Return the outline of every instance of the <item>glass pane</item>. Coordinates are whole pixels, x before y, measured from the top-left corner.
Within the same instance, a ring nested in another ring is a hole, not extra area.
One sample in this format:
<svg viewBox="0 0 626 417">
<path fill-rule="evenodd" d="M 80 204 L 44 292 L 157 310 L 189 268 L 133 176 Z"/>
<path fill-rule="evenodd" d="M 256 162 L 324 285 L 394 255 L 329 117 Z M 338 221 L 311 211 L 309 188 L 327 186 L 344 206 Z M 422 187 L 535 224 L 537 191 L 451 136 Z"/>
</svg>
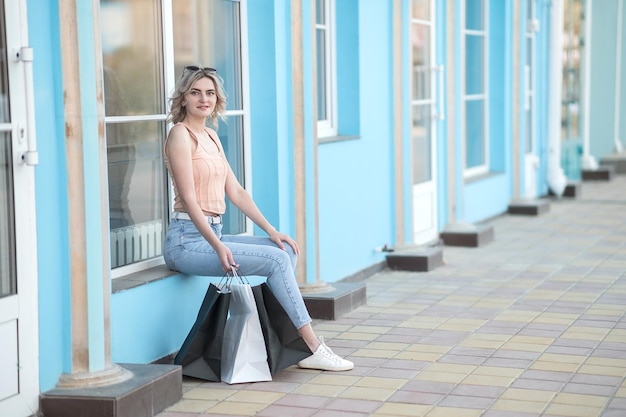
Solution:
<svg viewBox="0 0 626 417">
<path fill-rule="evenodd" d="M 327 103 L 327 90 L 326 65 L 326 45 L 325 41 L 326 37 L 326 30 L 316 30 L 317 36 L 316 43 L 317 41 L 317 99 L 318 113 L 317 117 L 318 121 L 323 120 L 328 120 Z"/>
<path fill-rule="evenodd" d="M 198 1 L 192 0 L 177 0 L 172 2 L 173 16 L 174 50 L 175 72 L 177 79 L 181 76 L 184 67 L 188 65 L 195 65 L 216 68 L 224 81 L 224 85 L 228 98 L 227 110 L 243 110 L 242 72 L 241 55 L 241 41 L 240 6 L 238 2 L 219 0 Z"/>
<path fill-rule="evenodd" d="M 532 111 L 532 107 L 526 111 L 526 153 L 531 153 L 534 151 L 533 146 L 533 123 L 532 119 L 533 115 Z"/>
<path fill-rule="evenodd" d="M 123 116 L 160 114 L 164 113 L 164 80 L 162 72 L 162 59 L 161 6 L 159 1 L 147 0 L 101 0 L 102 40 L 104 73 L 105 107 L 106 116 Z"/>
<path fill-rule="evenodd" d="M 173 16 L 174 48 L 175 74 L 178 79 L 181 75 L 184 67 L 188 65 L 197 65 L 216 68 L 223 79 L 228 100 L 227 107 L 228 111 L 242 111 L 244 106 L 243 99 L 241 50 L 241 35 L 240 8 L 239 2 L 216 0 L 199 1 L 193 0 L 177 0 L 172 2 Z M 241 183 L 245 185 L 244 143 L 243 116 L 228 116 L 227 123 L 220 121 L 218 133 L 230 165 Z M 227 200 L 227 209 L 224 218 L 223 234 L 235 234 L 245 232 L 245 216 Z"/>
<path fill-rule="evenodd" d="M 466 49 L 465 53 L 466 57 L 466 86 L 465 90 L 467 95 L 480 94 L 484 94 L 484 39 L 482 36 L 466 35 Z"/>
<path fill-rule="evenodd" d="M 471 30 L 484 30 L 484 5 L 483 0 L 466 0 L 466 6 L 465 10 L 466 18 L 466 29 Z"/>
<path fill-rule="evenodd" d="M 425 20 L 430 21 L 430 0 L 412 0 L 412 17 L 415 19 Z"/>
<path fill-rule="evenodd" d="M 527 0 L 527 20 L 530 20 L 534 18 L 533 8 L 533 4 L 534 0 Z"/>
<path fill-rule="evenodd" d="M 531 69 L 533 68 L 533 42 L 531 38 L 527 38 L 526 47 L 526 59 L 527 67 Z M 532 91 L 533 89 L 533 81 L 532 77 L 533 75 L 533 71 L 529 69 L 528 76 L 528 84 L 526 88 Z"/>
<path fill-rule="evenodd" d="M 564 11 L 563 56 L 564 60 L 563 64 L 562 111 L 562 139 L 567 140 L 580 140 L 580 129 L 581 109 L 580 105 L 581 85 L 581 59 L 583 55 L 583 51 L 584 43 L 580 41 L 583 34 L 584 22 L 584 6 L 581 0 L 568 0 L 564 2 Z"/>
<path fill-rule="evenodd" d="M 431 65 L 430 58 L 430 26 L 419 24 L 412 24 L 412 37 L 411 37 L 413 57 L 413 92 L 412 97 L 414 100 L 427 99 L 431 98 L 430 80 L 431 74 L 430 69 Z"/>
<path fill-rule="evenodd" d="M 325 16 L 326 8 L 326 0 L 316 0 L 316 24 L 322 24 L 322 25 L 326 23 L 326 14 Z"/>
<path fill-rule="evenodd" d="M 466 159 L 466 168 L 472 168 L 486 164 L 485 155 L 485 141 L 484 118 L 485 114 L 484 107 L 484 100 L 472 100 L 466 101 L 465 109 Z"/>
<path fill-rule="evenodd" d="M 9 131 L 0 133 L 0 297 L 17 293 L 17 284 L 15 250 L 14 205 L 13 169 L 12 164 L 12 137 Z M 0 122 L 9 124 L 10 118 L 8 78 L 6 36 L 5 29 L 4 2 L 0 0 L 0 53 L 3 53 L 0 57 Z"/>
<path fill-rule="evenodd" d="M 227 123 L 220 122 L 218 133 L 224 148 L 225 154 L 235 175 L 243 185 L 245 182 L 245 175 L 243 142 L 238 139 L 243 137 L 243 116 L 230 116 Z M 245 232 L 245 217 L 227 198 L 227 208 L 223 220 L 223 233 L 228 234 L 236 234 Z"/>
<path fill-rule="evenodd" d="M 413 185 L 431 180 L 432 176 L 431 145 L 431 105 L 413 106 L 413 119 L 411 136 L 412 138 L 412 148 L 413 158 L 412 162 L 413 168 Z"/>
<path fill-rule="evenodd" d="M 162 255 L 159 247 L 164 234 L 169 206 L 166 191 L 167 184 L 165 168 L 162 155 L 162 145 L 166 132 L 166 123 L 162 121 L 144 121 L 140 122 L 107 123 L 106 130 L 108 166 L 111 241 L 112 249 L 112 268 Z"/>
</svg>

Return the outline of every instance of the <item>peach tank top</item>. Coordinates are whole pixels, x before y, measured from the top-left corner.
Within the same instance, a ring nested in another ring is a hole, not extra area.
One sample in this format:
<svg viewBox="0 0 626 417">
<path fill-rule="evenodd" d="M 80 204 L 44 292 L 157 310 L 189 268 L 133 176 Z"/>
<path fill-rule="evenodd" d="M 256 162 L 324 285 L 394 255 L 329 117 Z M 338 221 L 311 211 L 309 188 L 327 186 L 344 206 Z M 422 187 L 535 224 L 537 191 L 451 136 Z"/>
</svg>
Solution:
<svg viewBox="0 0 626 417">
<path fill-rule="evenodd" d="M 225 183 L 228 170 L 227 164 L 220 141 L 215 139 L 211 133 L 207 130 L 208 135 L 214 142 L 219 150 L 219 153 L 209 153 L 198 139 L 192 130 L 185 124 L 179 122 L 187 128 L 191 138 L 195 141 L 197 145 L 192 157 L 192 164 L 196 199 L 202 210 L 205 215 L 219 215 L 224 214 L 226 209 L 225 196 Z M 165 151 L 169 135 L 164 144 L 164 158 L 166 166 L 172 179 L 174 191 L 174 210 L 184 212 L 185 210 L 178 192 L 178 188 L 171 173 L 170 163 Z"/>
</svg>

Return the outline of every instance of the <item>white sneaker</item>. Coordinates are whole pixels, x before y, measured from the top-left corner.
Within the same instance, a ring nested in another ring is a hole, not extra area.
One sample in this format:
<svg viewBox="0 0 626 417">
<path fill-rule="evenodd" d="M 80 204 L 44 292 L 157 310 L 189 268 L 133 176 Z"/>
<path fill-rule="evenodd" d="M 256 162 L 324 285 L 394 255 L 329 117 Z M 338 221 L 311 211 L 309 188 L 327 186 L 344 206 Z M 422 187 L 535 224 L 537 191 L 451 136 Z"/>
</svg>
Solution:
<svg viewBox="0 0 626 417">
<path fill-rule="evenodd" d="M 353 369 L 354 365 L 352 362 L 342 358 L 335 354 L 324 342 L 323 337 L 320 337 L 320 345 L 312 355 L 298 363 L 299 368 L 323 370 L 326 371 L 347 371 Z"/>
</svg>

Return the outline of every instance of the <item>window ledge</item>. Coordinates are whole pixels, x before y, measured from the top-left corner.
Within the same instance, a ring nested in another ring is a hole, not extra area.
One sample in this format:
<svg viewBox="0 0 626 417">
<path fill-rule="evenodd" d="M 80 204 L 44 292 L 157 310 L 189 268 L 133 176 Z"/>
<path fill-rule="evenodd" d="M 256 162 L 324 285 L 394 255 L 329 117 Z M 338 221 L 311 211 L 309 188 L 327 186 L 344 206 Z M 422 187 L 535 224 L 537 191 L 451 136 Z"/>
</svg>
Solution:
<svg viewBox="0 0 626 417">
<path fill-rule="evenodd" d="M 467 184 L 475 182 L 477 182 L 490 178 L 498 176 L 503 175 L 503 172 L 499 171 L 489 171 L 489 172 L 467 177 L 465 179 L 465 183 Z"/>
<path fill-rule="evenodd" d="M 331 136 L 323 137 L 318 138 L 318 143 L 321 144 L 339 142 L 360 139 L 360 136 L 356 135 L 339 135 L 335 136 Z"/>
<path fill-rule="evenodd" d="M 149 269 L 126 275 L 118 278 L 112 279 L 112 293 L 116 293 L 131 289 L 152 282 L 161 280 L 179 274 L 178 272 L 171 270 L 164 264 Z"/>
</svg>

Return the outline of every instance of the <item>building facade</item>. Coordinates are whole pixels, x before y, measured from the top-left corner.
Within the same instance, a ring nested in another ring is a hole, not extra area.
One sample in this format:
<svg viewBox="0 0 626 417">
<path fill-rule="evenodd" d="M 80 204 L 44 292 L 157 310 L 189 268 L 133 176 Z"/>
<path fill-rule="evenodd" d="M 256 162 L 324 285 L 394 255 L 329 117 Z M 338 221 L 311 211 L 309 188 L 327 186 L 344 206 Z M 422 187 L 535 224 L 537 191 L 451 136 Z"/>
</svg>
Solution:
<svg viewBox="0 0 626 417">
<path fill-rule="evenodd" d="M 626 11 L 622 0 L 395 0 L 385 1 L 327 0 L 0 0 L 0 132 L 0 197 L 0 414 L 21 417 L 37 413 L 40 395 L 58 386 L 80 386 L 90 380 L 127 377 L 118 363 L 149 364 L 176 353 L 192 323 L 209 281 L 222 277 L 189 277 L 166 269 L 160 250 L 172 207 L 172 187 L 163 163 L 162 148 L 168 129 L 168 98 L 186 64 L 217 68 L 228 93 L 227 120 L 217 129 L 232 168 L 270 221 L 302 245 L 297 278 L 304 289 L 340 281 L 360 273 L 384 269 L 387 249 L 434 245 L 447 228 L 478 225 L 506 212 L 512 201 L 562 194 L 568 182 L 563 166 L 563 67 L 563 44 L 566 10 L 586 11 L 584 25 L 577 28 L 587 41 L 581 55 L 578 114 L 581 167 L 623 150 L 626 91 L 622 65 L 626 52 L 622 24 Z M 254 226 L 230 205 L 224 222 L 227 233 L 260 233 Z"/>
</svg>

